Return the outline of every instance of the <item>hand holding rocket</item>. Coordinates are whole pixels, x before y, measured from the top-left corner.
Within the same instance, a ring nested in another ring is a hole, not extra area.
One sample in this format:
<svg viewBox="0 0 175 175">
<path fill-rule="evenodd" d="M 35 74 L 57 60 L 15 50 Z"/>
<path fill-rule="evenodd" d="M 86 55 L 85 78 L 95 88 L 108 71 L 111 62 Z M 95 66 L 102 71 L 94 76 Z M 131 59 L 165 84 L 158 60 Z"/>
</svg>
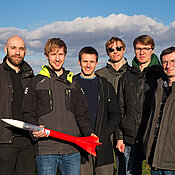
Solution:
<svg viewBox="0 0 175 175">
<path fill-rule="evenodd" d="M 42 138 L 44 136 L 49 137 L 47 136 L 53 137 L 67 141 L 72 142 L 76 144 L 81 147 L 88 152 L 93 155 L 96 156 L 96 152 L 95 150 L 96 146 L 100 145 L 103 143 L 99 143 L 99 138 L 96 136 L 81 137 L 77 137 L 66 134 L 56 131 L 45 128 L 42 126 L 38 126 L 23 122 L 18 120 L 8 119 L 0 119 L 3 121 L 13 126 L 23 129 L 31 131 L 33 131 L 33 134 L 37 136 L 37 137 L 41 136 Z"/>
</svg>

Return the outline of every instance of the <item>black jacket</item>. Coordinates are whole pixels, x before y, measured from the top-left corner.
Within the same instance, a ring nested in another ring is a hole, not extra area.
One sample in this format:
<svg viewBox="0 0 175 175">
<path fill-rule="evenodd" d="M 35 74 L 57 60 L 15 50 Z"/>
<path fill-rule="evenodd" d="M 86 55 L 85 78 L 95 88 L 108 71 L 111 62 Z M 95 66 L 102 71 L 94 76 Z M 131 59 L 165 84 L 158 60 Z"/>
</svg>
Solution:
<svg viewBox="0 0 175 175">
<path fill-rule="evenodd" d="M 6 60 L 7 58 L 5 57 L 2 64 L 0 64 L 0 118 L 12 118 L 12 110 L 11 108 L 13 99 L 12 98 L 13 88 L 13 84 L 11 80 L 10 73 L 10 71 L 7 65 Z M 13 137 L 11 127 L 0 120 L 0 143 L 13 143 Z M 22 81 L 23 89 L 25 89 L 28 83 L 33 76 L 34 76 L 32 68 L 24 61 L 21 66 L 20 69 L 22 72 Z"/>
<path fill-rule="evenodd" d="M 152 106 L 153 104 L 151 116 L 148 123 L 147 129 L 145 133 L 144 140 L 144 145 L 147 162 L 149 158 L 153 156 L 152 163 L 151 161 L 151 166 L 156 168 L 168 170 L 175 170 L 175 83 L 173 83 L 172 88 L 172 90 L 166 101 L 164 106 L 163 113 L 160 126 L 157 140 L 155 148 L 154 154 L 152 154 L 151 150 L 153 143 L 155 130 L 159 115 L 163 92 L 163 85 L 164 81 L 160 80 L 158 82 L 158 87 L 155 94 L 155 100 L 152 101 Z"/>
<path fill-rule="evenodd" d="M 95 128 L 95 133 L 99 138 L 99 140 L 103 144 L 99 146 L 97 150 L 97 155 L 95 163 L 95 167 L 96 166 L 106 165 L 114 162 L 113 153 L 113 147 L 111 142 L 110 135 L 113 133 L 121 118 L 121 113 L 116 97 L 115 91 L 112 85 L 104 78 L 97 75 L 98 77 L 99 82 L 98 101 L 98 106 L 96 119 Z"/>
<path fill-rule="evenodd" d="M 158 79 L 162 76 L 163 73 L 162 68 L 158 60 L 157 56 L 153 54 L 152 57 L 151 63 L 141 72 L 139 69 L 137 60 L 134 57 L 133 63 L 133 67 L 129 68 L 127 72 L 123 74 L 119 82 L 118 97 L 119 102 L 122 112 L 122 120 L 121 120 L 119 128 L 116 134 L 117 134 L 117 139 L 120 140 L 124 140 L 124 144 L 125 143 L 133 145 L 138 144 L 142 144 L 143 140 L 143 136 L 146 127 L 150 112 L 150 106 L 151 98 L 157 86 L 156 81 Z"/>
<path fill-rule="evenodd" d="M 33 78 L 26 89 L 24 98 L 24 102 L 23 117 L 26 122 L 38 125 L 43 125 L 47 128 L 61 132 L 67 134 L 75 136 L 80 136 L 80 131 L 86 136 L 91 134 L 93 131 L 90 125 L 87 103 L 86 98 L 83 93 L 80 89 L 78 82 L 72 79 L 73 74 L 69 71 L 63 70 L 63 73 L 59 78 L 54 71 L 47 66 L 43 66 L 43 68 L 38 75 Z M 48 138 L 41 138 L 38 140 L 36 153 L 40 155 L 57 154 L 65 154 L 77 152 L 77 146 L 68 142 L 56 139 Z"/>
</svg>

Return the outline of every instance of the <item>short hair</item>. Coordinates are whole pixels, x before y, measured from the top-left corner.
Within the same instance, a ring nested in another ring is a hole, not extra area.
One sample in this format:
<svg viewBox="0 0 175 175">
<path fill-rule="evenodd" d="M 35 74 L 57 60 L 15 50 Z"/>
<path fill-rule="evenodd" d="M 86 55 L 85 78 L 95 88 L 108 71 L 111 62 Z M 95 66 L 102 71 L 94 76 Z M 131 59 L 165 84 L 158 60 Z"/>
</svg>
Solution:
<svg viewBox="0 0 175 175">
<path fill-rule="evenodd" d="M 98 62 L 98 53 L 96 49 L 90 46 L 85 46 L 87 47 L 83 47 L 79 52 L 79 60 L 81 63 L 82 55 L 85 54 L 95 54 L 96 56 L 96 62 Z"/>
<path fill-rule="evenodd" d="M 65 55 L 67 54 L 67 47 L 64 41 L 59 38 L 51 38 L 50 40 L 49 38 L 45 45 L 44 49 L 44 53 L 47 57 L 50 51 L 51 53 L 52 49 L 56 48 L 60 48 L 59 49 L 63 47 Z"/>
<path fill-rule="evenodd" d="M 160 55 L 160 59 L 162 63 L 162 61 L 163 56 L 170 54 L 174 52 L 175 52 L 175 47 L 173 46 L 172 46 L 168 48 L 163 50 Z"/>
<path fill-rule="evenodd" d="M 136 48 L 136 44 L 140 43 L 139 42 L 145 45 L 151 45 L 151 48 L 154 49 L 155 48 L 155 44 L 153 38 L 149 37 L 151 36 L 146 35 L 142 35 L 136 38 L 135 39 L 133 42 L 133 47 Z"/>
<path fill-rule="evenodd" d="M 105 46 L 107 55 L 109 55 L 108 51 L 109 45 L 113 44 L 114 42 L 118 43 L 116 42 L 121 42 L 122 48 L 125 50 L 126 45 L 125 42 L 121 39 L 117 37 L 112 37 L 106 42 Z"/>
</svg>

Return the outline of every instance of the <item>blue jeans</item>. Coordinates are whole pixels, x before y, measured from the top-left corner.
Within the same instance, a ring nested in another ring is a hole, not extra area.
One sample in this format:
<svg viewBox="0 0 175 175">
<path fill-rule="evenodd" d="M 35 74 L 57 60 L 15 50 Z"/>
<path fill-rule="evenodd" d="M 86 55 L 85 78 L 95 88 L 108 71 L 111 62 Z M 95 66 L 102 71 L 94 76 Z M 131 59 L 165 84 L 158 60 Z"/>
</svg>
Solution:
<svg viewBox="0 0 175 175">
<path fill-rule="evenodd" d="M 131 146 L 126 144 L 125 147 L 124 158 L 125 156 L 125 161 L 126 175 L 141 175 L 142 173 L 142 163 L 144 159 L 143 147 L 141 146 Z"/>
<path fill-rule="evenodd" d="M 156 170 L 153 168 L 151 168 L 151 175 L 175 175 L 175 170 L 166 170 L 156 169 Z"/>
<path fill-rule="evenodd" d="M 37 166 L 38 170 L 38 174 L 41 175 L 56 175 L 57 170 L 57 166 L 59 165 L 59 169 L 62 175 L 79 175 L 80 173 L 80 153 L 71 153 L 73 154 L 69 154 L 59 155 L 61 154 L 53 155 L 37 155 L 36 158 Z"/>
</svg>

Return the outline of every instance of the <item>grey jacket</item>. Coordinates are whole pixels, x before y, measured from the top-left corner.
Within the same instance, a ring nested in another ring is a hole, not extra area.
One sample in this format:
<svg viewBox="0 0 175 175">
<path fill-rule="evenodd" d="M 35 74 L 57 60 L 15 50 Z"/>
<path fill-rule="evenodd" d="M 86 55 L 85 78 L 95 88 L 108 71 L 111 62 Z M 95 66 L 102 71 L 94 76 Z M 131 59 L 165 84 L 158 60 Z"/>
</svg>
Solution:
<svg viewBox="0 0 175 175">
<path fill-rule="evenodd" d="M 38 125 L 43 125 L 47 128 L 67 134 L 75 136 L 80 136 L 80 132 L 84 135 L 90 135 L 93 131 L 90 125 L 89 117 L 88 112 L 88 108 L 86 98 L 79 86 L 78 82 L 72 80 L 72 73 L 68 71 L 64 70 L 64 73 L 59 77 L 57 77 L 56 73 L 47 66 L 43 66 L 43 68 L 37 76 L 33 78 L 28 87 L 24 98 L 24 104 L 23 117 L 26 122 L 31 123 Z M 50 138 L 42 138 L 38 140 L 36 154 L 42 155 L 55 154 L 65 154 L 78 152 L 77 146 L 68 142 L 56 139 Z"/>
<path fill-rule="evenodd" d="M 159 130 L 157 141 L 153 158 L 152 166 L 161 169 L 171 170 L 175 170 L 175 83 L 173 83 L 172 88 L 172 90 L 166 101 L 163 111 L 163 113 Z M 147 129 L 145 133 L 144 140 L 144 146 L 147 160 L 147 162 L 151 155 L 151 149 L 153 144 L 155 128 L 156 127 L 157 121 L 159 114 L 162 100 L 163 90 L 163 85 L 164 81 L 160 80 L 158 82 L 158 87 L 155 94 L 155 101 L 153 101 L 154 106 L 151 107 L 153 107 L 151 116 L 148 123 Z"/>
<path fill-rule="evenodd" d="M 125 57 L 125 64 L 117 71 L 112 67 L 110 61 L 109 63 L 109 59 L 108 62 L 106 66 L 107 67 L 104 67 L 96 71 L 96 74 L 100 75 L 101 77 L 105 77 L 113 86 L 115 90 L 115 91 L 117 95 L 118 83 L 118 82 L 123 73 L 127 71 L 125 70 L 127 70 L 129 66 L 127 61 Z"/>
</svg>

